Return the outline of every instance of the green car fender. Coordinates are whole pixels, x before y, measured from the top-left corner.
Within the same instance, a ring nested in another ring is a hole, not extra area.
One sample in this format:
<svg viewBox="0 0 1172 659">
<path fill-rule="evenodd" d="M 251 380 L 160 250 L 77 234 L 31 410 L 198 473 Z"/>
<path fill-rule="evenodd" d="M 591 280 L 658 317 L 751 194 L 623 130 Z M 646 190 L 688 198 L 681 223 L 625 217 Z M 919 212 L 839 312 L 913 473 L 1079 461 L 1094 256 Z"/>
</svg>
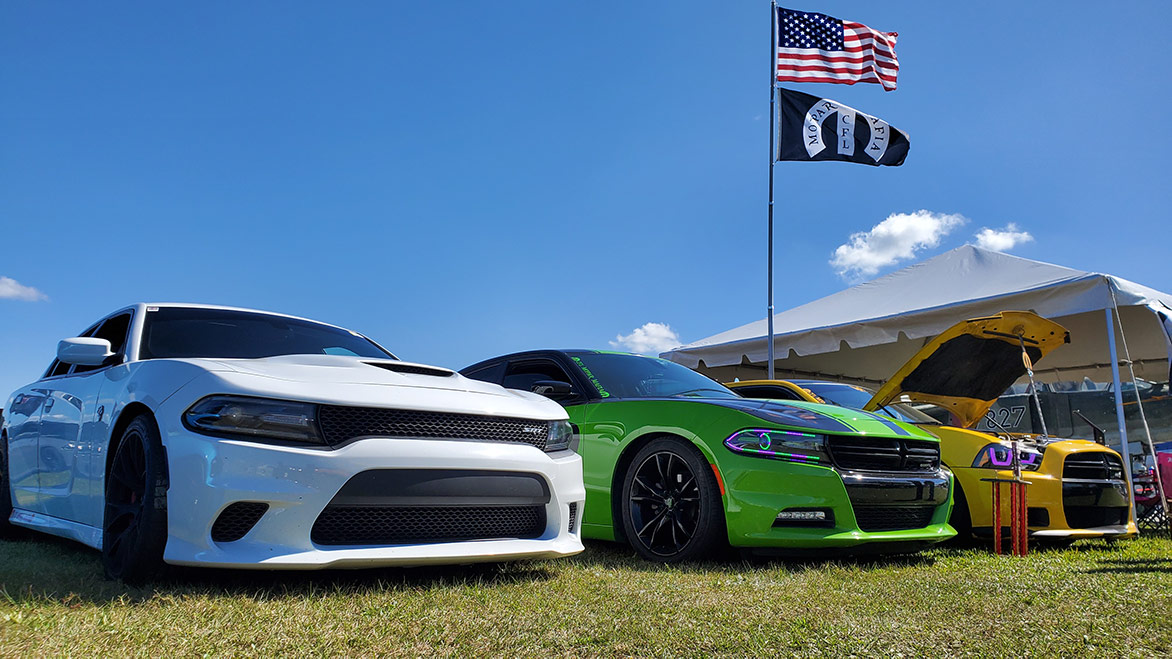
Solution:
<svg viewBox="0 0 1172 659">
<path fill-rule="evenodd" d="M 572 422 L 580 435 L 579 451 L 583 456 L 584 480 L 587 496 L 583 518 L 583 532 L 587 537 L 614 540 L 621 531 L 621 523 L 617 518 L 617 492 L 621 489 L 623 477 L 631 460 L 642 446 L 658 437 L 674 437 L 688 442 L 698 450 L 709 464 L 718 464 L 721 437 L 714 440 L 713 428 L 720 425 L 724 410 L 697 402 L 632 399 L 607 401 L 566 407 Z"/>
</svg>

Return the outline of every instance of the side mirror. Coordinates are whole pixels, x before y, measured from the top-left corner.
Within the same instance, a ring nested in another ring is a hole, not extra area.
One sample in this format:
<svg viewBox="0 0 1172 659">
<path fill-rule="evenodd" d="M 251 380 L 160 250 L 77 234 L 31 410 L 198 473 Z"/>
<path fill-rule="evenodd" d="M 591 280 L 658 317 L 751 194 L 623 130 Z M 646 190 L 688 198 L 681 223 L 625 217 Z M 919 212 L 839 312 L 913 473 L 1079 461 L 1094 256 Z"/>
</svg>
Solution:
<svg viewBox="0 0 1172 659">
<path fill-rule="evenodd" d="M 565 382 L 553 380 L 542 380 L 533 383 L 531 387 L 532 392 L 555 400 L 567 397 L 573 394 L 573 388 L 571 384 Z"/>
<path fill-rule="evenodd" d="M 84 337 L 64 339 L 58 343 L 57 359 L 62 362 L 70 364 L 86 366 L 100 366 L 108 359 L 114 356 L 111 344 L 107 339 Z"/>
</svg>

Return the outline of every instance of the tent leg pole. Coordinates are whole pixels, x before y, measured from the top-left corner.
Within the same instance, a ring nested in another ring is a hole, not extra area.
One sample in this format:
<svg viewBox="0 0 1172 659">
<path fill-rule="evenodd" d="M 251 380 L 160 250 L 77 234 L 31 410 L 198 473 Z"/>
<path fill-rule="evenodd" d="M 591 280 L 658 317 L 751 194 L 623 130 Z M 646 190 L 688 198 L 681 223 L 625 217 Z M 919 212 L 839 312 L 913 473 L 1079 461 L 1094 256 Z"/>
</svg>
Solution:
<svg viewBox="0 0 1172 659">
<path fill-rule="evenodd" d="M 1107 307 L 1105 311 L 1106 317 L 1108 344 L 1118 428 L 1120 433 L 1121 449 L 1124 465 L 1124 474 L 1127 485 L 1129 505 L 1129 519 L 1134 518 L 1135 513 L 1134 490 L 1131 471 L 1131 457 L 1127 435 L 1116 346 L 1114 317 L 1111 308 Z"/>
</svg>

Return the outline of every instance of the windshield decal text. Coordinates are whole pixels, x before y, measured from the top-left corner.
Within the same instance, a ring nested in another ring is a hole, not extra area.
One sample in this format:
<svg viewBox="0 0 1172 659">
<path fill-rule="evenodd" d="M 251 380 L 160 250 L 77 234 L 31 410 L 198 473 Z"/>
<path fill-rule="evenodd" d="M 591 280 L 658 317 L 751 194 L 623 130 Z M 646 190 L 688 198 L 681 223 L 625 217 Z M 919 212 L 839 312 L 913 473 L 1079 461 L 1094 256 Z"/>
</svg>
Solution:
<svg viewBox="0 0 1172 659">
<path fill-rule="evenodd" d="M 585 364 L 577 356 L 571 356 L 571 358 L 595 388 L 602 398 L 608 398 L 610 395 Z"/>
</svg>

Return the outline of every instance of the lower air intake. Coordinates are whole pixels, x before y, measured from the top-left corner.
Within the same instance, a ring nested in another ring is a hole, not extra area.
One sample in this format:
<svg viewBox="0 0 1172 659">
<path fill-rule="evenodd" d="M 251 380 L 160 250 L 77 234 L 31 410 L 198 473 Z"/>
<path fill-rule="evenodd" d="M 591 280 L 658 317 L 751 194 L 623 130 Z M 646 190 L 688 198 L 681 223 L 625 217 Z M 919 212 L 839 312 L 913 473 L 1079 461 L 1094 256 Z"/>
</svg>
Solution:
<svg viewBox="0 0 1172 659">
<path fill-rule="evenodd" d="M 529 539 L 541 537 L 546 527 L 545 505 L 499 506 L 401 506 L 385 507 L 332 505 L 327 507 L 317 519 L 311 531 L 311 540 L 317 545 L 374 545 L 419 544 L 491 539 Z"/>
<path fill-rule="evenodd" d="M 1032 527 L 1045 527 L 1050 525 L 1050 519 L 1049 512 L 1046 508 L 1036 507 L 1029 507 L 1027 513 L 1027 526 Z"/>
<path fill-rule="evenodd" d="M 575 530 L 575 525 L 577 520 L 578 508 L 578 502 L 569 503 L 569 518 L 567 531 L 572 534 Z"/>
<path fill-rule="evenodd" d="M 902 530 L 920 529 L 929 525 L 936 508 L 935 506 L 855 506 L 855 512 L 856 520 L 860 529 L 867 532 L 893 531 Z"/>
<path fill-rule="evenodd" d="M 211 539 L 216 542 L 232 542 L 242 539 L 255 525 L 268 509 L 269 504 L 261 502 L 236 502 L 226 507 L 217 518 L 211 529 Z"/>
<path fill-rule="evenodd" d="M 1064 513 L 1068 526 L 1074 529 L 1091 528 L 1105 526 L 1127 525 L 1129 508 L 1120 506 L 1116 507 L 1098 506 L 1064 506 Z"/>
</svg>

